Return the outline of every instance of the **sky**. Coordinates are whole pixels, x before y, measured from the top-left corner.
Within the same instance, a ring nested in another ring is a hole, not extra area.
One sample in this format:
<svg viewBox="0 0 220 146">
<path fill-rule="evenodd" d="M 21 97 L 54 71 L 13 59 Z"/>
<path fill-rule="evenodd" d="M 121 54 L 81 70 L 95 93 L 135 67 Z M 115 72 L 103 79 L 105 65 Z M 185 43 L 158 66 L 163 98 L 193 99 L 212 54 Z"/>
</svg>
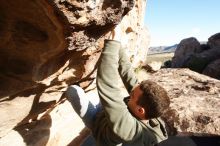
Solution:
<svg viewBox="0 0 220 146">
<path fill-rule="evenodd" d="M 220 0 L 147 0 L 146 10 L 145 15 L 145 25 L 148 29 L 150 33 L 151 38 L 151 42 L 150 46 L 170 46 L 179 43 L 183 39 L 191 37 L 195 37 L 199 41 L 207 41 L 209 37 L 216 33 L 220 32 Z"/>
</svg>

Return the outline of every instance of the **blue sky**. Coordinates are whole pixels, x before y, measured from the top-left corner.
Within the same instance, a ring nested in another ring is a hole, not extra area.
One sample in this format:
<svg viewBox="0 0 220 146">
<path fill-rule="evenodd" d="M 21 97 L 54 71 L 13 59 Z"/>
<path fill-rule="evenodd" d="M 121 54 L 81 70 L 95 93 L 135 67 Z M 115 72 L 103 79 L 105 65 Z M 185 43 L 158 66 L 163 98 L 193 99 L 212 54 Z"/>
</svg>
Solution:
<svg viewBox="0 0 220 146">
<path fill-rule="evenodd" d="M 200 41 L 206 41 L 212 35 L 220 31 L 220 0 L 147 0 L 147 3 L 145 15 L 145 24 L 149 30 L 151 37 L 151 46 L 172 45 L 176 43 L 179 43 L 182 39 L 190 37 L 196 37 Z"/>
</svg>

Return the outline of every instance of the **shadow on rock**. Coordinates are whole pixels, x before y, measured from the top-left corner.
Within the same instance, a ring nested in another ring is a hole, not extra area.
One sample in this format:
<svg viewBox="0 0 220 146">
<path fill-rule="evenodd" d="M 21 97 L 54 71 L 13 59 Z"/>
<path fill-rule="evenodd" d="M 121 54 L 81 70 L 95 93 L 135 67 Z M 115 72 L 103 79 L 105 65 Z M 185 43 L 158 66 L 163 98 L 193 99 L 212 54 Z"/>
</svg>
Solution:
<svg viewBox="0 0 220 146">
<path fill-rule="evenodd" d="M 48 115 L 44 117 L 43 116 L 41 120 L 37 121 L 33 121 L 30 123 L 19 126 L 13 129 L 15 130 L 23 137 L 23 141 L 27 144 L 25 145 L 42 145 L 42 146 L 46 145 L 49 139 L 50 135 L 50 128 L 52 124 L 52 120 L 50 116 Z"/>
</svg>

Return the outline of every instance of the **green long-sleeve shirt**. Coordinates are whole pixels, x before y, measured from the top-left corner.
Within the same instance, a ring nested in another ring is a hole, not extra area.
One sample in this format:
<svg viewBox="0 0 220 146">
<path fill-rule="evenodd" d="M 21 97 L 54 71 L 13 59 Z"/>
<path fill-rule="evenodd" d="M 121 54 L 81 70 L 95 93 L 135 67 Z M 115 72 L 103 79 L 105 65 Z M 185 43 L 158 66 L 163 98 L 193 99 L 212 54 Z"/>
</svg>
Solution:
<svg viewBox="0 0 220 146">
<path fill-rule="evenodd" d="M 134 74 L 129 61 L 126 55 L 119 42 L 115 41 L 106 40 L 105 43 L 98 67 L 97 80 L 97 87 L 101 102 L 103 107 L 103 111 L 97 115 L 94 127 L 92 130 L 98 146 L 118 146 L 122 145 L 143 146 L 152 146 L 157 143 L 167 138 L 164 126 L 161 120 L 155 119 L 150 120 L 145 123 L 135 118 L 129 111 L 126 104 L 123 100 L 124 98 L 121 93 L 119 86 L 120 77 L 121 77 L 125 86 L 129 93 L 132 89 L 138 82 Z"/>
</svg>

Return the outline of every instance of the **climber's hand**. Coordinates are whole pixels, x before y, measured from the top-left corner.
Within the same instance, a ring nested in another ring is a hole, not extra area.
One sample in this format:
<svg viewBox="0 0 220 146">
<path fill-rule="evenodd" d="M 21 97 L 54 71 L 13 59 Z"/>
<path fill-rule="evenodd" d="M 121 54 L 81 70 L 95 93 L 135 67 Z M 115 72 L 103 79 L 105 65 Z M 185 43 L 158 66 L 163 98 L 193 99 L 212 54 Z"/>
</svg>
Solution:
<svg viewBox="0 0 220 146">
<path fill-rule="evenodd" d="M 121 42 L 121 32 L 122 34 L 120 26 L 121 25 L 117 25 L 113 28 L 115 29 L 112 29 L 110 37 L 110 39 Z"/>
</svg>

